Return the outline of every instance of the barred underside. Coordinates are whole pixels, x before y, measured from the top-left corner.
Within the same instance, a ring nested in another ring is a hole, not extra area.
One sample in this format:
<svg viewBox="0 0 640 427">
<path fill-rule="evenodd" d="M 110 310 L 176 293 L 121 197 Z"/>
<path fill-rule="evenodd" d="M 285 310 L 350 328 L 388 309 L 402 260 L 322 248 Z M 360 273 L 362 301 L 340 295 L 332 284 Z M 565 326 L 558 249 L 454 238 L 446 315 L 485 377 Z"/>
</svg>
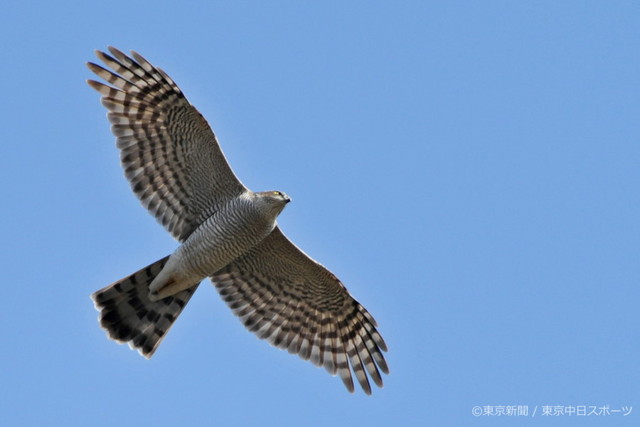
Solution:
<svg viewBox="0 0 640 427">
<path fill-rule="evenodd" d="M 100 312 L 99 319 L 101 325 L 106 331 L 110 338 L 120 343 L 128 343 L 131 348 L 137 350 L 146 358 L 150 358 L 197 288 L 197 285 L 172 296 L 153 302 L 149 299 L 149 285 L 166 263 L 168 256 L 98 291 L 91 295 L 97 310 Z"/>
<path fill-rule="evenodd" d="M 347 291 L 337 278 L 323 267 L 303 254 L 276 228 L 272 234 L 252 250 L 212 276 L 213 281 L 222 298 L 250 331 L 274 345 L 326 369 L 332 375 L 339 375 L 349 392 L 354 392 L 353 373 L 365 393 L 371 394 L 370 378 L 381 388 L 383 384 L 380 372 L 389 373 L 383 353 L 388 348 L 376 328 L 375 320 Z M 285 259 L 283 253 L 289 254 Z"/>
</svg>

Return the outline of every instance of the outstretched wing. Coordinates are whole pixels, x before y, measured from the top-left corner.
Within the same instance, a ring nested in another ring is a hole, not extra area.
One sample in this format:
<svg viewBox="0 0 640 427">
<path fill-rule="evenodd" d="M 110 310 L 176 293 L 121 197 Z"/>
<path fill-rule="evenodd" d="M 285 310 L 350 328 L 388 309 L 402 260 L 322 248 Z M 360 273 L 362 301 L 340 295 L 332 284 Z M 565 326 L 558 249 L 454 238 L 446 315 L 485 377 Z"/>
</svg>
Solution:
<svg viewBox="0 0 640 427">
<path fill-rule="evenodd" d="M 121 152 L 122 165 L 133 190 L 142 203 L 173 236 L 182 241 L 223 203 L 243 192 L 245 188 L 233 173 L 220 148 L 216 137 L 204 118 L 188 101 L 179 88 L 168 75 L 133 51 L 131 58 L 113 47 L 109 47 L 110 55 L 97 50 L 96 54 L 112 71 L 88 62 L 88 68 L 112 86 L 89 79 L 88 84 L 102 94 L 102 104 L 107 108 L 113 134 L 117 137 L 117 145 Z"/>
<path fill-rule="evenodd" d="M 386 350 L 386 345 L 377 330 L 375 319 L 348 292 L 336 276 L 306 255 L 284 236 L 277 226 L 267 238 L 247 253 L 234 261 L 211 277 L 221 296 L 249 330 L 277 346 L 325 368 L 332 375 L 338 374 L 349 391 L 353 392 L 352 370 L 365 393 L 371 393 L 368 376 L 381 388 L 382 380 L 379 370 L 388 374 L 388 368 L 382 352 Z"/>
</svg>

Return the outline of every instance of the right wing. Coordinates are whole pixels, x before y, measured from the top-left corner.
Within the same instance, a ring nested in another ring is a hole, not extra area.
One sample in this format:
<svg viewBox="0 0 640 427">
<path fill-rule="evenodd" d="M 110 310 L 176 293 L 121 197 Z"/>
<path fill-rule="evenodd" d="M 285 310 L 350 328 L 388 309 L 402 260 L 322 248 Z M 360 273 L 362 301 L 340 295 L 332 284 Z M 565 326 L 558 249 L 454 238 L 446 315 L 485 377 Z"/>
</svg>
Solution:
<svg viewBox="0 0 640 427">
<path fill-rule="evenodd" d="M 171 234 L 180 241 L 184 241 L 191 232 L 223 204 L 246 190 L 234 174 L 221 151 L 216 137 L 204 118 L 188 101 L 179 88 L 168 75 L 133 51 L 131 57 L 112 47 L 108 47 L 112 56 L 98 50 L 96 54 L 112 71 L 92 63 L 87 64 L 91 71 L 113 86 L 91 80 L 87 83 L 102 94 L 102 103 L 109 111 L 108 116 L 121 153 L 121 162 L 133 190 L 142 203 Z"/>
</svg>

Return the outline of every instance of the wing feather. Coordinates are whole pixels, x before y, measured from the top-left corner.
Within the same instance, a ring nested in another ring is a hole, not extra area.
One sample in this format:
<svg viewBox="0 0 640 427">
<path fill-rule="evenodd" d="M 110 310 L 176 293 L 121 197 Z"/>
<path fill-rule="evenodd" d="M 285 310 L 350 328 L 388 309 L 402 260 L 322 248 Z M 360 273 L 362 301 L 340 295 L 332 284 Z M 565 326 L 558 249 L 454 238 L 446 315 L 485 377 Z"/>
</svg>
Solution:
<svg viewBox="0 0 640 427">
<path fill-rule="evenodd" d="M 330 272 L 306 255 L 285 237 L 277 227 L 266 239 L 247 253 L 213 275 L 212 279 L 221 296 L 248 329 L 274 345 L 326 369 L 332 375 L 339 375 L 349 391 L 354 391 L 353 375 L 367 395 L 371 393 L 369 378 L 381 388 L 383 384 L 381 373 L 389 372 L 383 353 L 387 348 L 376 328 L 375 320 L 348 292 L 339 280 Z"/>
<path fill-rule="evenodd" d="M 88 80 L 89 85 L 102 95 L 102 103 L 108 111 L 108 118 L 112 125 L 112 133 L 117 137 L 117 146 L 121 152 L 121 162 L 133 191 L 142 203 L 173 236 L 182 241 L 199 225 L 223 204 L 246 190 L 233 173 L 222 152 L 215 135 L 204 118 L 188 101 L 174 81 L 162 70 L 154 66 L 140 55 L 134 52 L 129 56 L 110 46 L 109 53 L 97 51 L 96 55 L 108 68 L 88 62 L 89 69 L 109 84 Z"/>
</svg>

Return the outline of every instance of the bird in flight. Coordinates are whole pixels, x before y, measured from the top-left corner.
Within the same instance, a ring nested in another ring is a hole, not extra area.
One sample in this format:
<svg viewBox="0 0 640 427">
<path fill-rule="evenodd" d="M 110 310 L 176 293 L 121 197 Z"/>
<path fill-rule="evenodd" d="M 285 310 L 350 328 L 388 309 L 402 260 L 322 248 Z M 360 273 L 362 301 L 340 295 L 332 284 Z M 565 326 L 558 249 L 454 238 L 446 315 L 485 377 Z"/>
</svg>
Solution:
<svg viewBox="0 0 640 427">
<path fill-rule="evenodd" d="M 96 51 L 96 55 L 107 67 L 88 62 L 89 69 L 108 84 L 88 79 L 88 84 L 99 92 L 114 134 L 126 177 L 139 200 L 180 244 L 175 252 L 92 294 L 101 325 L 112 340 L 128 344 L 146 358 L 150 358 L 203 279 L 209 277 L 225 302 L 249 330 L 274 345 L 326 369 L 332 375 L 339 375 L 348 390 L 354 392 L 353 374 L 366 394 L 372 394 L 369 379 L 382 388 L 381 372 L 388 374 L 388 367 L 383 355 L 387 348 L 370 313 L 354 299 L 336 276 L 293 244 L 278 227 L 276 218 L 291 199 L 281 191 L 253 192 L 244 186 L 232 171 L 210 126 L 168 75 L 134 51 L 130 56 L 110 46 L 109 53 Z"/>
</svg>

